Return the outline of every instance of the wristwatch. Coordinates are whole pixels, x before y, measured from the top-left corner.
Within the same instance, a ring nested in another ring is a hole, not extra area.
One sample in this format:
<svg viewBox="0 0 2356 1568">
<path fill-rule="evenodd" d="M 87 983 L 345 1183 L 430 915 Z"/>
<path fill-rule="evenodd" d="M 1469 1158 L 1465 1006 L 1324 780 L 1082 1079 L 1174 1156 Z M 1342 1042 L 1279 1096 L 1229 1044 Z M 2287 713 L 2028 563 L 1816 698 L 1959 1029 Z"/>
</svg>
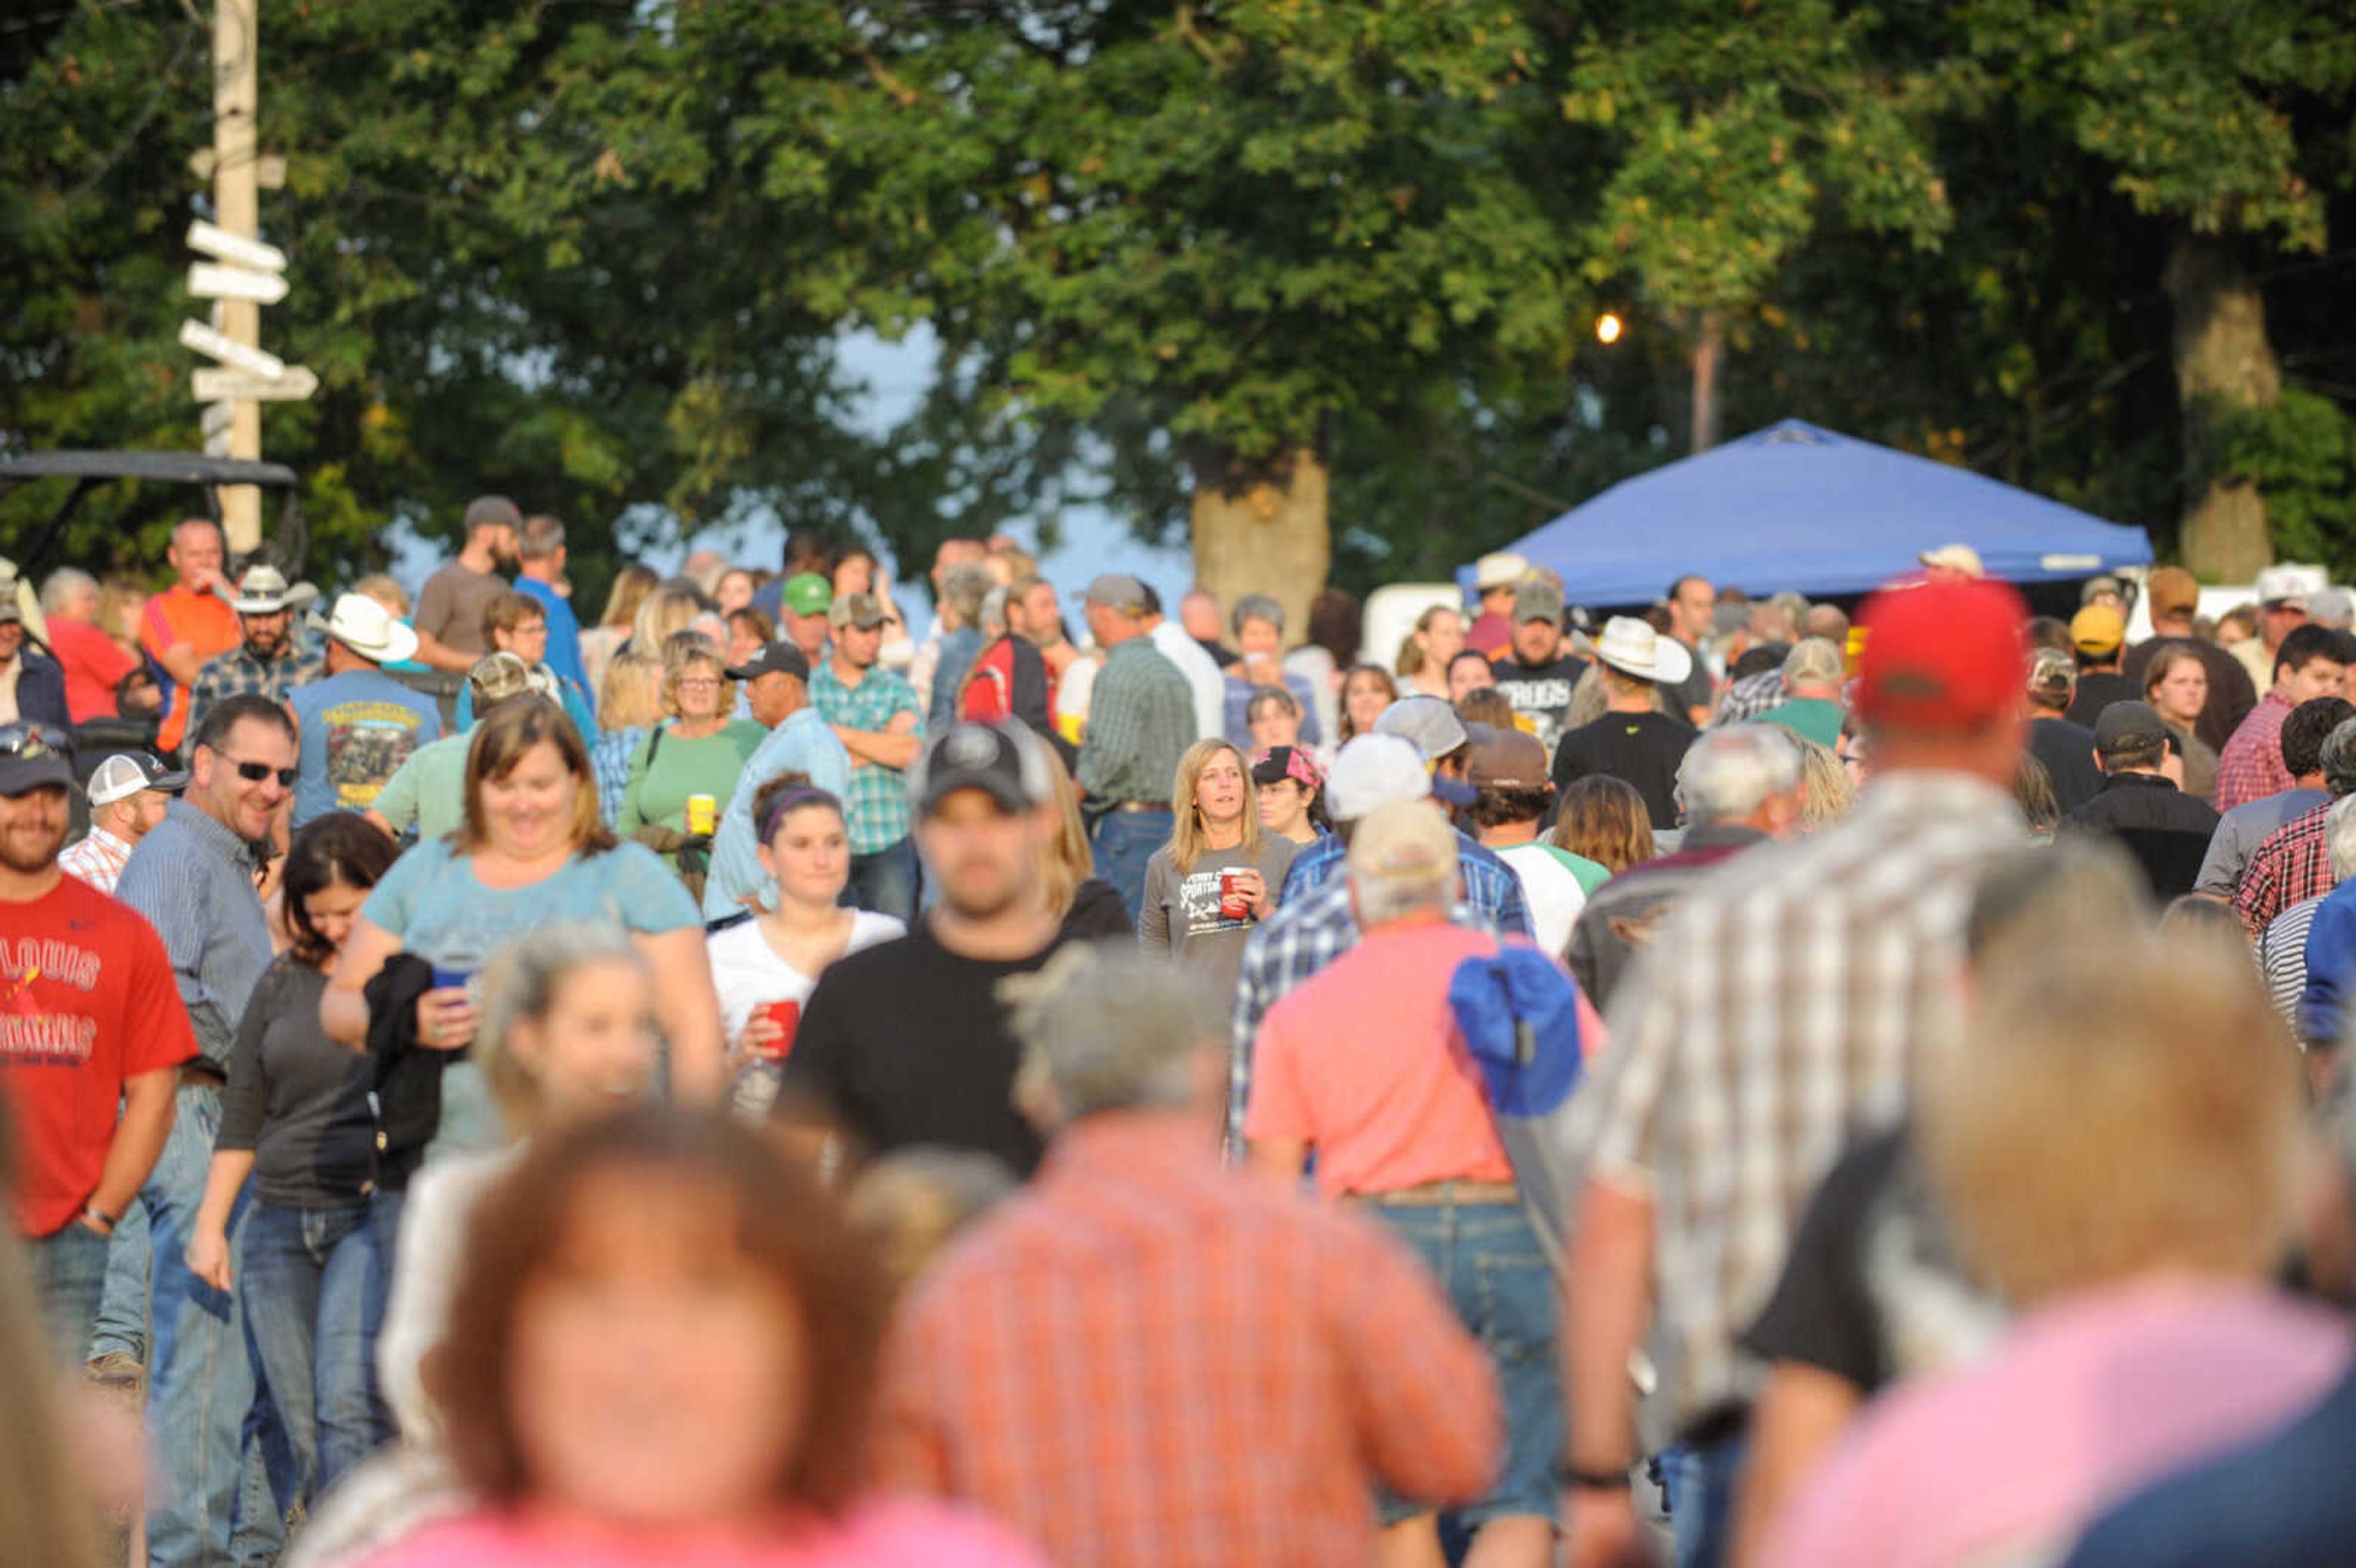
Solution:
<svg viewBox="0 0 2356 1568">
<path fill-rule="evenodd" d="M 1573 1467 L 1567 1469 L 1565 1479 L 1569 1489 L 1587 1491 L 1625 1491 L 1631 1489 L 1631 1466 L 1614 1469 L 1589 1469 Z"/>
<path fill-rule="evenodd" d="M 111 1237 L 116 1227 L 118 1217 L 108 1214 L 93 1203 L 87 1203 L 81 1211 L 80 1218 L 96 1221 L 102 1233 Z"/>
</svg>

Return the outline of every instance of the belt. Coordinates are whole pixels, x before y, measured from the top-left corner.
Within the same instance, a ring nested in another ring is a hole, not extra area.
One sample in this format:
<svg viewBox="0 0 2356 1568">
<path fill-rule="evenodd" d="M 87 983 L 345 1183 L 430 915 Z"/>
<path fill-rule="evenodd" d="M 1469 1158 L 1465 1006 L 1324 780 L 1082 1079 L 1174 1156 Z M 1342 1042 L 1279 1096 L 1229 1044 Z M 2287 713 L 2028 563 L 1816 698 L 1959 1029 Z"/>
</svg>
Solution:
<svg viewBox="0 0 2356 1568">
<path fill-rule="evenodd" d="M 225 1087 L 226 1074 L 222 1069 L 210 1061 L 200 1058 L 179 1065 L 177 1080 L 181 1086 Z"/>
<path fill-rule="evenodd" d="M 1169 812 L 1173 809 L 1168 802 L 1151 802 L 1130 801 L 1120 803 L 1111 807 L 1112 811 L 1128 813 Z"/>
<path fill-rule="evenodd" d="M 1380 1193 L 1352 1195 L 1359 1200 L 1376 1207 L 1434 1207 L 1452 1205 L 1505 1204 L 1519 1202 L 1518 1188 L 1513 1181 L 1477 1181 L 1460 1179 L 1445 1179 Z"/>
</svg>

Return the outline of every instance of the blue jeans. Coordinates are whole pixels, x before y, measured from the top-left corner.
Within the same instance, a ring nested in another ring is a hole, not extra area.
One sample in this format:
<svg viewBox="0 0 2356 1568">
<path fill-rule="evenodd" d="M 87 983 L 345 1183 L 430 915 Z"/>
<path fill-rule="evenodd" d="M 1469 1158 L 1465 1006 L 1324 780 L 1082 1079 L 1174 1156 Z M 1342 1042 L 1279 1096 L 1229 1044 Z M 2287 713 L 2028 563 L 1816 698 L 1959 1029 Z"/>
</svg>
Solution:
<svg viewBox="0 0 2356 1568">
<path fill-rule="evenodd" d="M 1174 817 L 1168 808 L 1139 811 L 1115 810 L 1097 820 L 1093 841 L 1096 875 L 1119 891 L 1133 927 L 1140 916 L 1148 865 L 1153 854 L 1169 842 L 1174 830 Z"/>
<path fill-rule="evenodd" d="M 220 1116 L 220 1091 L 213 1085 L 183 1083 L 177 1090 L 171 1134 L 142 1194 L 153 1233 L 153 1351 L 148 1398 L 148 1435 L 155 1455 L 146 1528 L 151 1568 L 207 1568 L 273 1562 L 284 1543 L 284 1517 L 272 1508 L 273 1487 L 263 1459 L 291 1469 L 283 1435 L 267 1403 L 256 1404 L 253 1374 L 239 1317 L 237 1294 L 220 1292 L 195 1276 L 184 1262 L 187 1246 L 203 1191 Z M 241 1197 L 229 1227 L 233 1257 L 241 1253 L 246 1205 Z"/>
<path fill-rule="evenodd" d="M 391 1190 L 336 1207 L 305 1210 L 256 1200 L 251 1205 L 238 1264 L 247 1346 L 256 1370 L 258 1399 L 269 1402 L 284 1426 L 293 1462 L 294 1491 L 273 1498 L 281 1516 L 299 1501 L 306 1506 L 391 1435 L 391 1422 L 376 1383 L 375 1344 L 383 1316 L 402 1194 Z"/>
<path fill-rule="evenodd" d="M 1718 1568 L 1727 1561 L 1731 1545 L 1735 1502 L 1748 1444 L 1739 1433 L 1702 1447 L 1677 1445 L 1663 1451 L 1660 1461 L 1668 1498 L 1671 1526 L 1675 1535 L 1677 1568 Z"/>
<path fill-rule="evenodd" d="M 118 1222 L 112 1238 L 102 1298 L 96 1316 L 87 1357 L 91 1360 L 118 1350 L 145 1365 L 148 1350 L 149 1284 L 152 1254 L 150 1226 L 144 1203 L 133 1201 Z"/>
<path fill-rule="evenodd" d="M 108 1267 L 110 1241 L 76 1219 L 54 1233 L 28 1241 L 27 1250 L 37 1304 L 47 1329 L 62 1361 L 80 1374 L 93 1321 L 97 1318 Z"/>
<path fill-rule="evenodd" d="M 1558 1281 L 1520 1203 L 1483 1203 L 1385 1206 L 1376 1202 L 1369 1211 L 1410 1248 L 1445 1293 L 1463 1325 L 1481 1342 L 1495 1368 L 1506 1422 L 1507 1445 L 1503 1471 L 1483 1500 L 1451 1513 L 1468 1530 L 1502 1517 L 1533 1515 L 1551 1520 L 1558 1511 L 1562 1482 L 1558 1471 L 1566 1441 L 1558 1349 Z M 1384 1493 L 1382 1519 L 1387 1526 L 1431 1511 L 1428 1507 Z"/>
<path fill-rule="evenodd" d="M 873 854 L 853 855 L 842 902 L 852 907 L 895 917 L 905 923 L 913 923 L 917 907 L 921 873 L 913 841 L 905 837 Z"/>
</svg>

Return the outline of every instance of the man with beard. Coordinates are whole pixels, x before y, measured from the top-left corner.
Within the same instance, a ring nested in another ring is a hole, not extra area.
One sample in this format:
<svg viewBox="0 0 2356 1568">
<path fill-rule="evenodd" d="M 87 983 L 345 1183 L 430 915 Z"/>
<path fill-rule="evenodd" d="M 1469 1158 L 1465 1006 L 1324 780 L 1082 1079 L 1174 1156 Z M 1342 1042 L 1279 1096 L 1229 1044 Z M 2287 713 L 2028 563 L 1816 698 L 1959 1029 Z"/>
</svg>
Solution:
<svg viewBox="0 0 2356 1568">
<path fill-rule="evenodd" d="M 804 1010 L 787 1070 L 787 1103 L 830 1117 L 868 1158 L 924 1144 L 989 1154 L 1026 1178 L 1040 1159 L 1040 1134 L 1015 1106 L 1012 1090 L 1021 1054 L 996 988 L 1001 978 L 1040 969 L 1059 944 L 1059 923 L 1043 896 L 1042 868 L 1060 822 L 1046 744 L 1023 725 L 963 723 L 933 740 L 909 773 L 916 837 L 941 898 L 902 938 L 844 957 L 827 969 Z"/>
<path fill-rule="evenodd" d="M 1586 661 L 1571 656 L 1563 649 L 1564 595 L 1549 581 L 1530 578 L 1515 588 L 1511 600 L 1509 645 L 1492 660 L 1496 687 L 1519 717 L 1530 720 L 1532 731 L 1550 756 L 1561 736 L 1573 694 L 1588 666 Z M 1490 596 L 1483 592 L 1484 619 Z"/>
<path fill-rule="evenodd" d="M 241 694 L 259 695 L 282 703 L 293 688 L 316 679 L 322 667 L 318 655 L 305 653 L 294 636 L 294 613 L 316 597 L 309 587 L 290 588 L 283 573 L 268 564 L 251 565 L 240 579 L 233 604 L 241 635 L 240 645 L 205 662 L 192 688 L 188 734 L 202 730 L 209 708 L 226 697 Z"/>
<path fill-rule="evenodd" d="M 265 696 L 241 693 L 214 703 L 190 743 L 190 783 L 159 825 L 132 851 L 115 893 L 161 936 L 196 1041 L 198 1058 L 180 1068 L 171 1134 L 141 1194 L 152 1236 L 152 1348 L 148 1420 L 157 1454 L 147 1525 L 151 1568 L 268 1559 L 283 1541 L 284 1523 L 264 1507 L 257 1517 L 237 1517 L 241 1465 L 277 1451 L 273 1407 L 254 1402 L 254 1376 L 241 1323 L 238 1287 L 225 1296 L 189 1270 L 185 1254 L 209 1173 L 232 1039 L 255 983 L 274 955 L 268 923 L 256 886 L 264 841 L 297 778 L 297 737 L 285 708 Z M 110 1317 L 128 1275 L 134 1294 L 139 1273 L 118 1258 L 110 1285 Z M 241 1434 L 249 1407 L 266 1416 L 247 1440 Z M 232 1248 L 242 1232 L 242 1200 L 230 1222 Z"/>
<path fill-rule="evenodd" d="M 32 1267 L 38 1302 L 59 1356 L 78 1364 L 98 1314 L 113 1226 L 136 1199 L 166 1139 L 173 1117 L 176 1069 L 196 1051 L 163 946 L 145 921 L 114 900 L 59 870 L 57 860 L 68 829 L 70 771 L 57 735 L 20 722 L 0 729 L 0 1091 L 15 1132 L 16 1225 Z"/>
</svg>

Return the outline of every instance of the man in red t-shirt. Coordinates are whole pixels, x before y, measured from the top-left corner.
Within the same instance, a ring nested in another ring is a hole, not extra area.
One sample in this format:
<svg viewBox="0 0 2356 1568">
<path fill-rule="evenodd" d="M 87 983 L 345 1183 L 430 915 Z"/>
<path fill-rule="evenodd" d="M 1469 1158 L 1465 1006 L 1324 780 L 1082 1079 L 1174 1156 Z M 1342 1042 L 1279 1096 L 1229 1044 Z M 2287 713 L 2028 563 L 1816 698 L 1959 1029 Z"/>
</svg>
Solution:
<svg viewBox="0 0 2356 1568">
<path fill-rule="evenodd" d="M 177 1066 L 196 1055 L 195 1040 L 161 939 L 135 911 L 60 872 L 56 861 L 68 828 L 69 764 L 33 726 L 0 727 L 0 1093 L 14 1127 L 15 1225 L 27 1245 L 41 1307 L 60 1355 L 79 1366 L 99 1308 L 112 1227 L 144 1186 L 171 1129 Z"/>
</svg>

